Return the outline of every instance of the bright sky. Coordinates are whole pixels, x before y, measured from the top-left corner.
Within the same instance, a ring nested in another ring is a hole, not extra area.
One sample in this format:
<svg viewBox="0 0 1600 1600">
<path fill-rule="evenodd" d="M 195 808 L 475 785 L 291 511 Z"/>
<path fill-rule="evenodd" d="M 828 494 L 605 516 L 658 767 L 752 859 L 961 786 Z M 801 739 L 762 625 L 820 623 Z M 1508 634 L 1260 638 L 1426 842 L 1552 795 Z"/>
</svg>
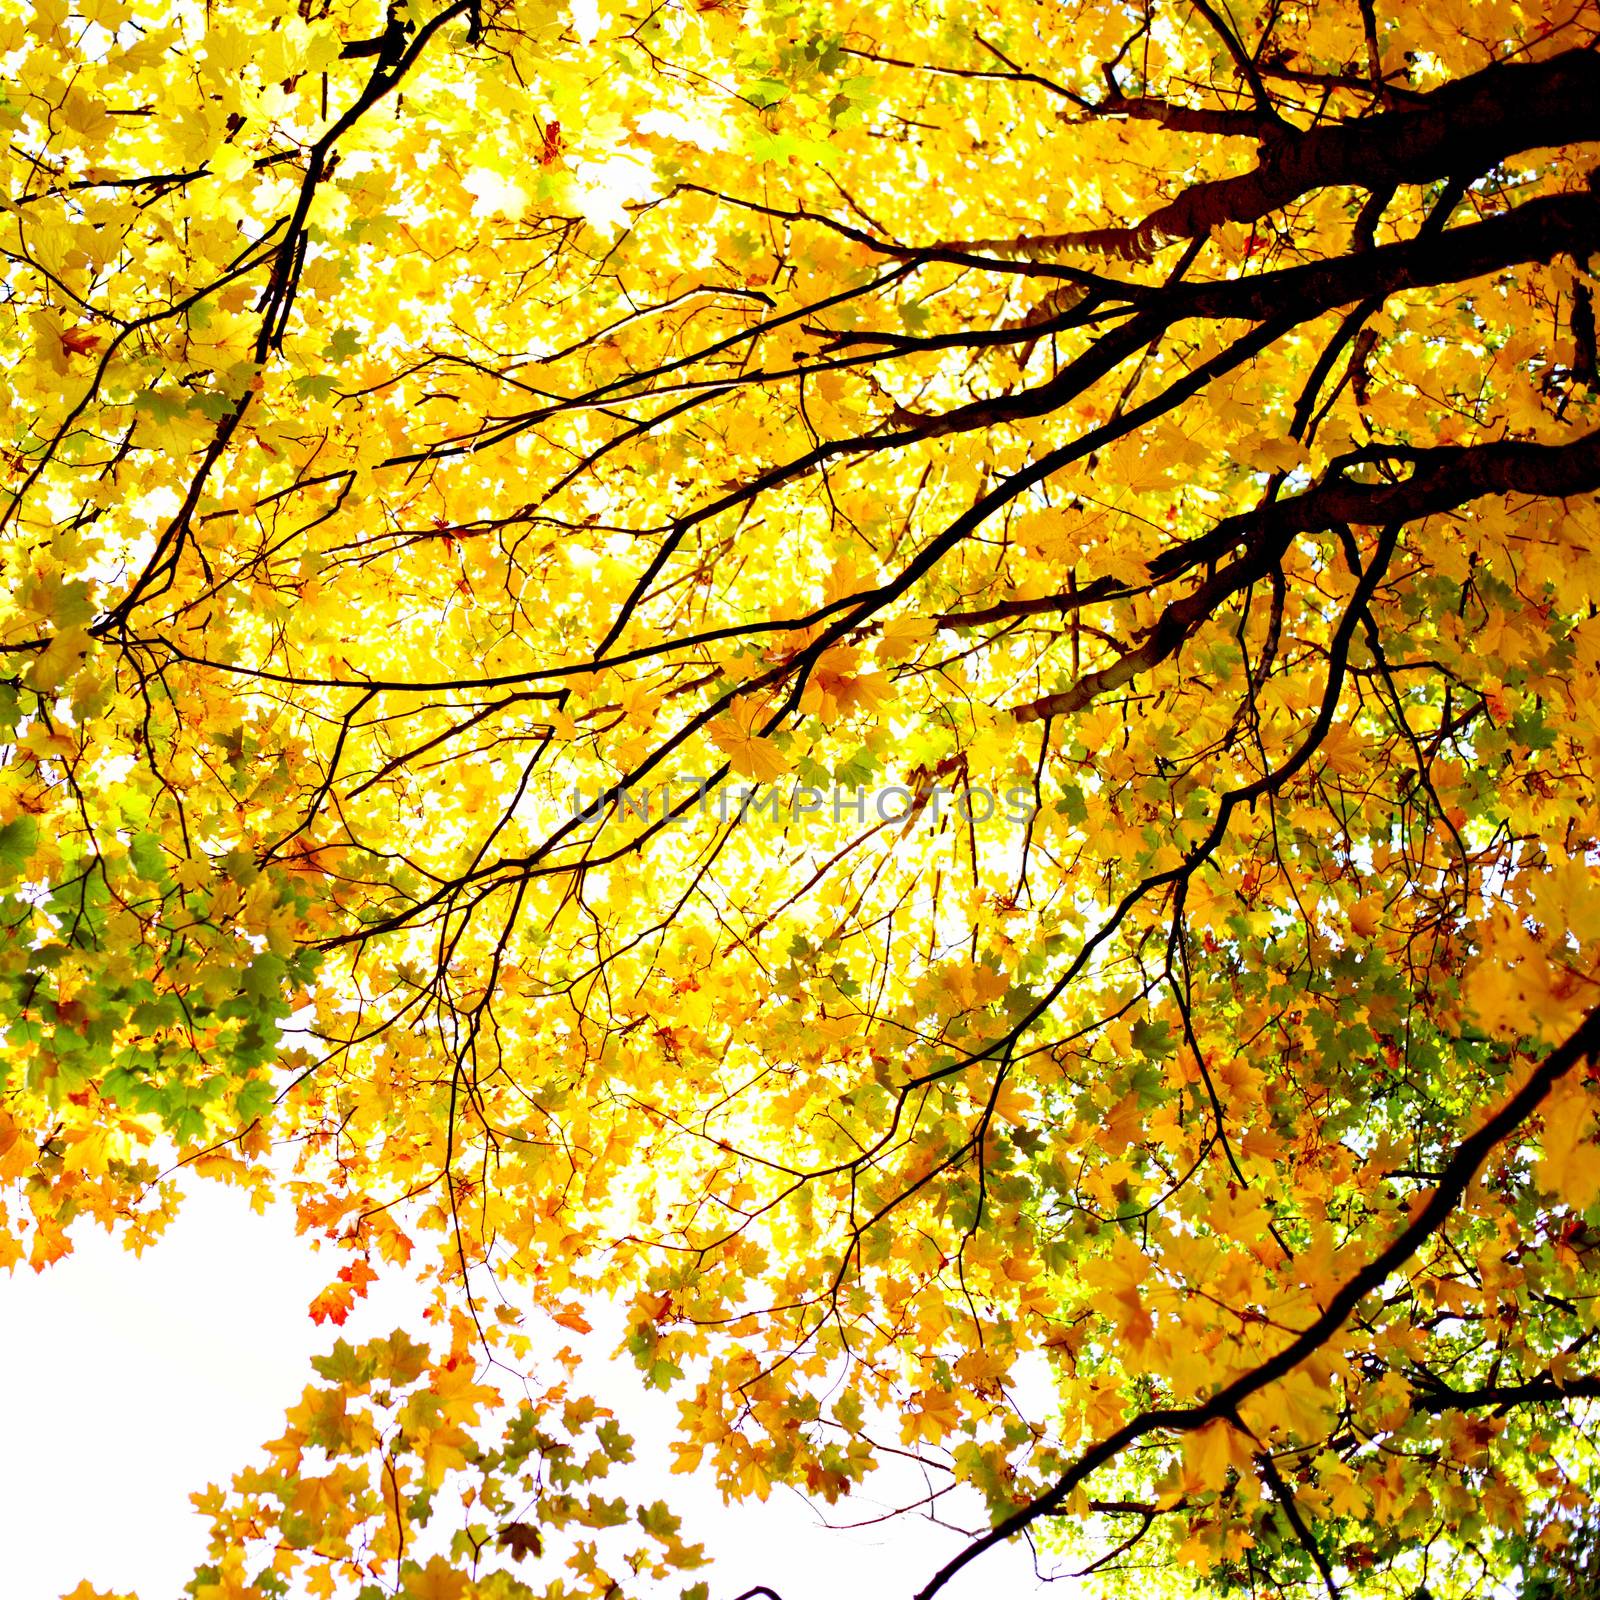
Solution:
<svg viewBox="0 0 1600 1600">
<path fill-rule="evenodd" d="M 0 1354 L 8 1380 L 0 1459 L 0 1595 L 5 1600 L 53 1600 L 82 1579 L 147 1600 L 174 1600 L 203 1553 L 205 1522 L 188 1506 L 187 1493 L 230 1476 L 263 1440 L 281 1434 L 284 1410 L 313 1376 L 308 1361 L 340 1333 L 354 1341 L 416 1321 L 405 1282 L 382 1280 L 342 1330 L 317 1329 L 305 1306 L 330 1275 L 329 1261 L 296 1236 L 287 1210 L 256 1216 L 240 1192 L 201 1182 L 163 1240 L 137 1259 L 92 1228 L 75 1235 L 77 1252 L 37 1277 L 25 1268 L 0 1282 Z M 665 1441 L 672 1402 L 634 1386 L 626 1362 L 605 1365 L 606 1402 L 635 1439 L 641 1470 L 658 1473 L 659 1493 L 685 1520 L 684 1537 L 721 1557 L 709 1574 L 713 1600 L 727 1600 L 762 1582 L 789 1600 L 906 1600 L 960 1544 L 956 1536 L 919 1518 L 850 1533 L 824 1529 L 803 1500 L 776 1493 L 768 1503 L 727 1508 L 705 1479 L 667 1477 Z M 1026 1549 L 1009 1549 L 986 1556 L 948 1591 L 953 1600 L 1050 1594 L 1070 1600 L 1074 1585 L 1039 1583 Z M 869 1517 L 876 1507 L 862 1500 L 835 1513 Z"/>
</svg>

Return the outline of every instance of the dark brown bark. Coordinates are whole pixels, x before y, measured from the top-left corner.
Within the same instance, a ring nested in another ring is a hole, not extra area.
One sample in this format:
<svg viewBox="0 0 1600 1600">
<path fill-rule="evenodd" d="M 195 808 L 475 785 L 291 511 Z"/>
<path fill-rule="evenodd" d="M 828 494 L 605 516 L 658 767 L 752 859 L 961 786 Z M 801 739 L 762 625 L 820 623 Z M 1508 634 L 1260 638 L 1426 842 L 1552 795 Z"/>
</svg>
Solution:
<svg viewBox="0 0 1600 1600">
<path fill-rule="evenodd" d="M 1540 62 L 1495 65 L 1408 101 L 1403 109 L 1387 110 L 1366 118 L 1282 134 L 1264 141 L 1256 169 L 1236 177 L 1198 183 L 1132 227 L 1072 231 L 1011 241 L 976 241 L 968 246 L 1033 254 L 1080 252 L 1142 259 L 1171 241 L 1201 236 L 1226 223 L 1251 223 L 1319 188 L 1348 186 L 1370 189 L 1428 183 L 1455 174 L 1479 175 L 1520 152 L 1600 138 L 1600 60 L 1589 50 L 1573 50 Z"/>
<path fill-rule="evenodd" d="M 1420 517 L 1457 508 L 1488 494 L 1520 493 L 1552 499 L 1600 490 L 1600 434 L 1600 430 L 1569 443 L 1548 445 L 1516 441 L 1414 450 L 1376 448 L 1338 462 L 1323 481 L 1303 494 L 1222 520 L 1209 534 L 1168 551 L 1150 564 L 1152 576 L 1162 580 L 1201 563 L 1217 560 L 1242 543 L 1283 547 L 1295 534 L 1333 530 L 1343 525 L 1372 526 L 1409 522 Z M 1351 467 L 1378 462 L 1411 471 L 1398 482 L 1358 482 L 1345 475 Z"/>
<path fill-rule="evenodd" d="M 1469 281 L 1514 265 L 1600 250 L 1600 199 L 1585 191 L 1533 200 L 1511 212 L 1477 223 L 1343 257 L 1238 279 L 1176 285 L 1154 292 L 1125 324 L 1107 333 L 1048 382 L 1022 392 L 957 407 L 940 415 L 919 417 L 905 433 L 837 443 L 827 448 L 838 455 L 991 426 L 1011 419 L 1048 415 L 1131 357 L 1162 332 L 1186 320 L 1266 322 L 1285 330 L 1332 310 L 1408 290 Z"/>
</svg>

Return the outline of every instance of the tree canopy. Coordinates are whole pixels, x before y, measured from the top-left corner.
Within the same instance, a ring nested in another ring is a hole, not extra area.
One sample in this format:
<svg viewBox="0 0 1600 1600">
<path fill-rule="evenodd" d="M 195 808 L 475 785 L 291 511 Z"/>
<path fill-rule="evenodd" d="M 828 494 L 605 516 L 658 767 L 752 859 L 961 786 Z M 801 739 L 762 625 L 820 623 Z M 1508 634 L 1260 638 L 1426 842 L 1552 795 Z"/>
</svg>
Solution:
<svg viewBox="0 0 1600 1600">
<path fill-rule="evenodd" d="M 5 145 L 0 648 L 0 1263 L 44 1270 L 90 1219 L 142 1249 L 174 1213 L 179 1165 L 290 1201 L 331 1262 L 311 1317 L 337 1327 L 382 1272 L 418 1275 L 434 1295 L 427 1324 L 330 1350 L 265 1454 L 198 1498 L 213 1525 L 194 1600 L 300 1595 L 455 1600 L 722 1592 L 674 1513 L 671 1479 L 641 1499 L 606 1482 L 632 1445 L 577 1373 L 597 1305 L 623 1308 L 629 1357 L 680 1405 L 674 1460 L 739 1499 L 786 1484 L 833 1505 L 909 1454 L 945 1503 L 979 1507 L 963 1554 L 904 1582 L 926 1600 L 999 1541 L 1022 1535 L 1111 1594 L 1458 1596 L 1593 1580 L 1600 1310 L 1600 428 L 1592 261 L 1600 250 L 1600 8 L 1586 0 L 703 0 L 397 0 L 0 0 Z"/>
</svg>

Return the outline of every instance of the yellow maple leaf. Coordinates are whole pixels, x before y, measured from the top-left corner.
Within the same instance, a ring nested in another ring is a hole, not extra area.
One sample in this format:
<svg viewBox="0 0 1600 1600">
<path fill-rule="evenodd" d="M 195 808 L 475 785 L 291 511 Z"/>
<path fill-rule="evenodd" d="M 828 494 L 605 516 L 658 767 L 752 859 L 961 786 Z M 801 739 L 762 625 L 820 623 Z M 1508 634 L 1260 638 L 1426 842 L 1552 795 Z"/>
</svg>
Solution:
<svg viewBox="0 0 1600 1600">
<path fill-rule="evenodd" d="M 1242 1478 L 1249 1474 L 1251 1457 L 1249 1437 L 1228 1420 L 1219 1419 L 1184 1434 L 1182 1443 L 1183 1473 L 1182 1483 L 1186 1493 L 1221 1488 L 1226 1483 L 1228 1469 L 1233 1468 Z"/>
<path fill-rule="evenodd" d="M 887 663 L 899 662 L 913 654 L 921 641 L 931 636 L 934 630 L 932 619 L 922 617 L 902 617 L 889 620 L 881 629 L 877 653 L 879 659 Z"/>
<path fill-rule="evenodd" d="M 1558 1195 L 1577 1212 L 1586 1211 L 1600 1196 L 1600 1143 L 1595 1142 L 1596 1127 L 1591 1095 L 1579 1082 L 1563 1086 L 1565 1092 L 1553 1097 L 1545 1109 L 1542 1155 L 1536 1167 L 1536 1177 L 1541 1188 Z"/>
<path fill-rule="evenodd" d="M 406 1600 L 467 1600 L 471 1587 L 469 1579 L 451 1566 L 443 1557 L 435 1555 L 430 1557 L 425 1567 L 405 1576 L 402 1593 Z"/>
<path fill-rule="evenodd" d="M 789 770 L 790 762 L 771 738 L 753 731 L 754 719 L 730 714 L 713 721 L 708 730 L 714 742 L 727 756 L 730 764 L 736 773 L 759 782 L 772 782 Z"/>
</svg>

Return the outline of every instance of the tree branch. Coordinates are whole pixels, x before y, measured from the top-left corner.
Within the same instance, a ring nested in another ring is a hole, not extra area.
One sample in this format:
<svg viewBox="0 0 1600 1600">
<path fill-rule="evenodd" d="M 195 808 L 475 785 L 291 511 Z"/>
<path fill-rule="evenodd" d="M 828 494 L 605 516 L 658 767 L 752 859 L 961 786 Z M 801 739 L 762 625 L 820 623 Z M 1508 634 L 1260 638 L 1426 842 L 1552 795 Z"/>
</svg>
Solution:
<svg viewBox="0 0 1600 1600">
<path fill-rule="evenodd" d="M 1513 1093 L 1471 1133 L 1465 1136 L 1441 1171 L 1438 1183 L 1391 1242 L 1333 1293 L 1323 1311 L 1274 1354 L 1203 1401 L 1189 1406 L 1156 1407 L 1139 1415 L 1082 1454 L 1051 1488 L 1005 1519 L 937 1571 L 915 1599 L 929 1600 L 976 1558 L 1062 1506 L 1076 1487 L 1138 1440 L 1159 1432 L 1189 1432 L 1234 1414 L 1246 1400 L 1294 1370 L 1331 1340 L 1365 1296 L 1380 1288 L 1447 1221 L 1490 1153 L 1538 1108 L 1555 1084 L 1577 1065 L 1600 1056 L 1600 1010 L 1591 1011 L 1573 1034 L 1544 1058 Z"/>
</svg>

